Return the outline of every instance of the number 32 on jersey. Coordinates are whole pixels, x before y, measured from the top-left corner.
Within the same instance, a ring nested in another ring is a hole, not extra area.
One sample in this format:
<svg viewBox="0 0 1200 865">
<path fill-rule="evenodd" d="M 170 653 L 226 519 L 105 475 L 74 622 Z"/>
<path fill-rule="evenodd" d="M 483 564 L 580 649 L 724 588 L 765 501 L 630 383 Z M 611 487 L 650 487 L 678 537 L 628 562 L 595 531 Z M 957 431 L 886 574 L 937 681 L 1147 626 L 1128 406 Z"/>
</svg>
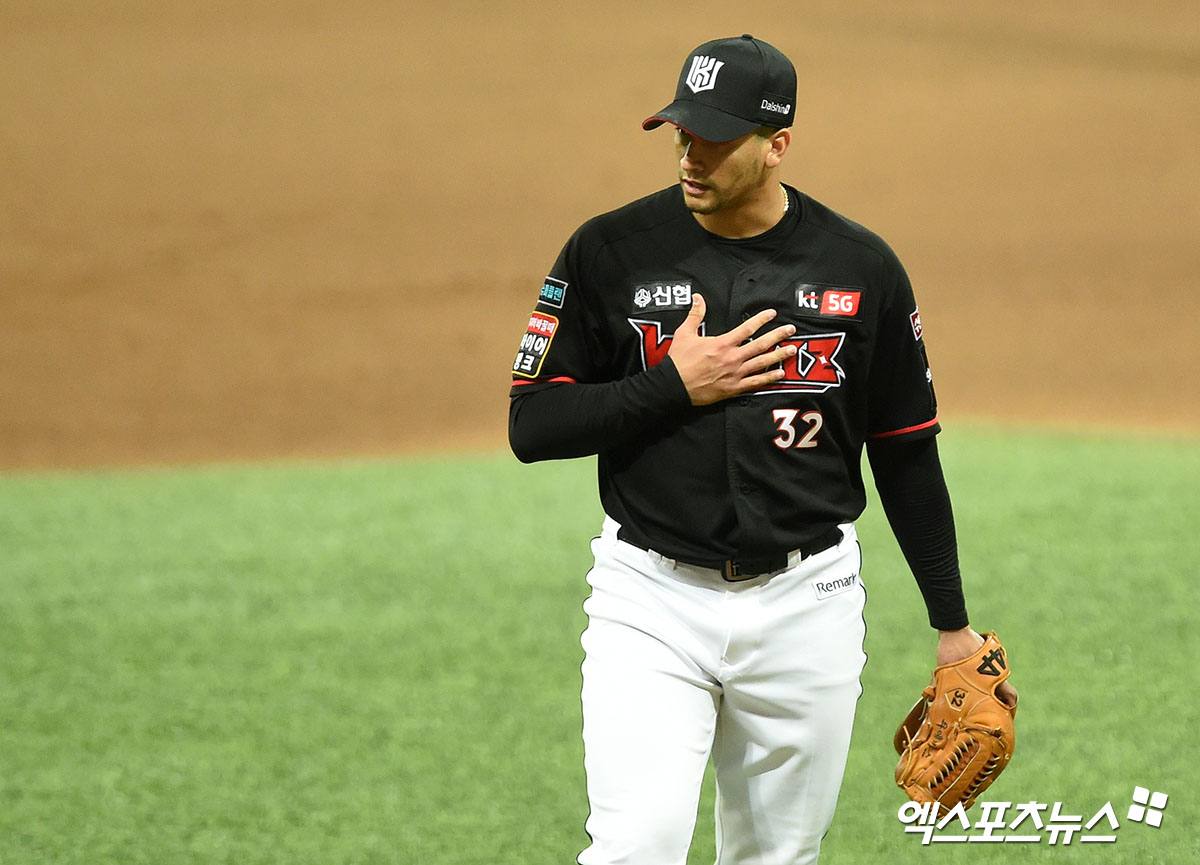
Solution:
<svg viewBox="0 0 1200 865">
<path fill-rule="evenodd" d="M 818 447 L 819 443 L 817 436 L 823 425 L 823 417 L 820 411 L 812 410 L 801 413 L 798 409 L 775 409 L 772 414 L 778 433 L 773 439 L 773 443 L 780 449 L 798 448 L 802 449 Z"/>
</svg>

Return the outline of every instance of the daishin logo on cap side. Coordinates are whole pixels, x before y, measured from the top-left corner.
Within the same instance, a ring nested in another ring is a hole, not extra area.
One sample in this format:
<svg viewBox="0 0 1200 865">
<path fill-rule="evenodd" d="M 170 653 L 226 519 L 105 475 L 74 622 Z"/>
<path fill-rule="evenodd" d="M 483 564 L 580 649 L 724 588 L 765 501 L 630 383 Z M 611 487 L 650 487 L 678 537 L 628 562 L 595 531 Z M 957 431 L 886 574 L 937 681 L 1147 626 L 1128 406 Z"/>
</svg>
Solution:
<svg viewBox="0 0 1200 865">
<path fill-rule="evenodd" d="M 717 76 L 724 62 L 704 55 L 697 55 L 692 59 L 692 64 L 685 82 L 694 94 L 708 90 L 712 90 L 715 86 Z"/>
</svg>

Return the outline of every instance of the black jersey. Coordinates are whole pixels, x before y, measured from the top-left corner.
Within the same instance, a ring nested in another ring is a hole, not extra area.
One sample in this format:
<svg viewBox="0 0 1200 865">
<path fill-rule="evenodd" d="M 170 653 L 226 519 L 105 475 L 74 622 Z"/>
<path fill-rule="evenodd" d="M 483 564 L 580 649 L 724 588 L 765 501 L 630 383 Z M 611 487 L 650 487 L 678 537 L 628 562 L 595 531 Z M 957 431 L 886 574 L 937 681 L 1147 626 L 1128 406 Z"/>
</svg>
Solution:
<svg viewBox="0 0 1200 865">
<path fill-rule="evenodd" d="M 513 366 L 513 411 L 518 413 L 523 396 L 548 387 L 579 388 L 569 440 L 553 442 L 539 458 L 597 454 L 601 503 L 633 542 L 687 562 L 787 552 L 805 546 L 837 524 L 855 520 L 867 504 L 860 462 L 864 442 L 872 438 L 933 436 L 940 428 L 917 307 L 907 275 L 893 251 L 876 235 L 789 186 L 789 211 L 770 232 L 744 241 L 724 239 L 705 231 L 687 208 L 676 185 L 586 222 L 568 241 L 544 283 Z M 792 322 L 797 353 L 784 363 L 785 378 L 763 389 L 702 407 L 693 407 L 668 355 L 673 334 L 690 309 L 694 291 L 708 302 L 703 332 L 713 335 L 726 332 L 765 308 L 779 313 L 765 329 Z"/>
</svg>

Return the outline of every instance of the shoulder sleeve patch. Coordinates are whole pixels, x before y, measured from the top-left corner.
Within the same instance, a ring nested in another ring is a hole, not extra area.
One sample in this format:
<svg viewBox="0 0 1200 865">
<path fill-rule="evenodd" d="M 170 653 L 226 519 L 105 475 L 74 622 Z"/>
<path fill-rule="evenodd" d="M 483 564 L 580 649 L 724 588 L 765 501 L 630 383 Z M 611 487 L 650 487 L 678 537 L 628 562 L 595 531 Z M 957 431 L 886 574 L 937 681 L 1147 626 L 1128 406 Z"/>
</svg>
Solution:
<svg viewBox="0 0 1200 865">
<path fill-rule="evenodd" d="M 539 296 L 538 304 L 555 308 L 562 309 L 564 304 L 568 283 L 551 277 L 546 277 Z"/>
<path fill-rule="evenodd" d="M 530 317 L 526 332 L 523 336 L 513 366 L 513 374 L 533 379 L 538 376 L 559 324 L 559 319 L 555 316 L 535 310 Z"/>
</svg>

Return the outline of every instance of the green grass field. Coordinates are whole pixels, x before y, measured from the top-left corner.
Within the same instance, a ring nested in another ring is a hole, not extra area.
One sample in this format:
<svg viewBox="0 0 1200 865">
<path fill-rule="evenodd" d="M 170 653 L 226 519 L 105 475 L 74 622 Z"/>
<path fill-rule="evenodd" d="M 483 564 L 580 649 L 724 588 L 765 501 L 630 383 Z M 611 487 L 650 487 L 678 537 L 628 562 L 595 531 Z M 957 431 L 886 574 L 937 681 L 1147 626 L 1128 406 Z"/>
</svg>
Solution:
<svg viewBox="0 0 1200 865">
<path fill-rule="evenodd" d="M 414 863 L 440 865 L 568 863 L 586 843 L 578 694 L 588 545 L 600 519 L 591 461 L 524 466 L 501 454 L 459 459 L 0 477 L 0 863 L 238 863 Z M 973 625 L 997 630 L 1008 645 L 1021 697 L 1016 757 L 984 800 L 1048 803 L 1088 818 L 1110 800 L 1121 824 L 1116 844 L 992 844 L 922 844 L 895 819 L 903 797 L 892 783 L 891 732 L 929 676 L 933 642 L 916 589 L 874 503 L 860 522 L 868 590 L 868 662 L 855 739 L 837 819 L 824 847 L 824 865 L 944 862 L 1186 863 L 1200 860 L 1197 752 L 1199 632 L 1195 626 L 1199 559 L 1200 449 L 1194 441 L 974 429 L 943 434 L 942 451 L 955 505 Z M 1159 829 L 1125 819 L 1135 784 L 1171 795 Z M 712 862 L 711 785 L 706 787 L 691 863 Z"/>
</svg>

